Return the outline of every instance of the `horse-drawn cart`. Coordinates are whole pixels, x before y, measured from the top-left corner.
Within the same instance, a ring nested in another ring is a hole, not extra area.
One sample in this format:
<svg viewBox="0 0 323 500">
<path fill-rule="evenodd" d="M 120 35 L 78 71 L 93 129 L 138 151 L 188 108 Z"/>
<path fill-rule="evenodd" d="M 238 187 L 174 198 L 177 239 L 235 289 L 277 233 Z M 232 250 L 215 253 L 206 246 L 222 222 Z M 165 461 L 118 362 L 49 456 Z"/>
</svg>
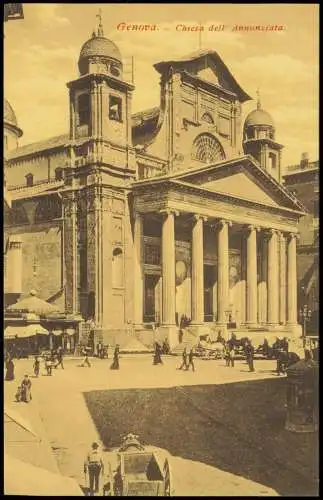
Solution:
<svg viewBox="0 0 323 500">
<path fill-rule="evenodd" d="M 169 465 L 168 459 L 165 459 L 162 465 L 154 452 L 146 450 L 140 443 L 137 436 L 130 434 L 125 437 L 121 446 L 117 453 L 117 465 L 113 479 L 113 496 L 171 496 L 171 483 Z"/>
</svg>

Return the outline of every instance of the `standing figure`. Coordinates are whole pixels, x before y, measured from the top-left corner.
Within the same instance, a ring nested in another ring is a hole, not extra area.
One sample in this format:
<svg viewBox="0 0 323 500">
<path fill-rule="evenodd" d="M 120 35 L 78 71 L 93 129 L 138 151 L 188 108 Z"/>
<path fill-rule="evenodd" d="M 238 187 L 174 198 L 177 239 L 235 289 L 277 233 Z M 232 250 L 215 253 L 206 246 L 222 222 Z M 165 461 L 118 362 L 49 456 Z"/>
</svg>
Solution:
<svg viewBox="0 0 323 500">
<path fill-rule="evenodd" d="M 15 395 L 15 398 L 16 402 L 21 402 L 22 400 L 22 390 L 21 386 L 18 386 L 17 391 Z"/>
<path fill-rule="evenodd" d="M 234 357 L 235 353 L 233 343 L 229 341 L 226 345 L 225 349 L 225 353 L 226 365 L 228 368 L 231 364 L 231 367 L 234 367 Z"/>
<path fill-rule="evenodd" d="M 6 381 L 10 381 L 14 380 L 14 364 L 12 359 L 10 356 L 7 358 L 6 365 L 6 372 L 5 379 Z"/>
<path fill-rule="evenodd" d="M 85 356 L 85 360 L 84 358 L 82 365 L 81 363 L 81 367 L 84 367 L 85 365 L 85 364 L 89 367 L 91 367 L 91 364 L 88 357 L 88 350 L 85 346 L 82 350 L 82 355 Z"/>
<path fill-rule="evenodd" d="M 88 471 L 89 477 L 89 484 L 90 496 L 94 496 L 94 493 L 99 493 L 99 486 L 100 472 L 103 476 L 104 472 L 104 465 L 98 443 L 94 442 L 89 453 L 88 454 L 84 463 L 84 471 L 85 477 Z"/>
<path fill-rule="evenodd" d="M 35 356 L 35 360 L 33 366 L 34 371 L 34 375 L 37 377 L 39 376 L 40 368 L 40 361 L 38 356 Z"/>
<path fill-rule="evenodd" d="M 163 364 L 161 357 L 161 347 L 158 342 L 155 342 L 155 348 L 153 360 L 153 365 L 162 364 Z"/>
<path fill-rule="evenodd" d="M 97 347 L 97 355 L 99 359 L 102 359 L 103 347 L 102 343 L 100 342 L 98 342 Z"/>
<path fill-rule="evenodd" d="M 31 392 L 31 382 L 27 374 L 26 374 L 21 384 L 22 401 L 26 402 L 27 403 L 32 399 Z"/>
<path fill-rule="evenodd" d="M 120 345 L 116 344 L 113 357 L 113 362 L 111 366 L 110 367 L 111 370 L 119 370 L 119 346 Z"/>
<path fill-rule="evenodd" d="M 177 369 L 182 370 L 183 368 L 186 369 L 187 369 L 187 352 L 185 347 L 182 354 L 182 363 L 180 367 Z"/>
<path fill-rule="evenodd" d="M 48 376 L 51 376 L 52 374 L 52 362 L 51 357 L 47 356 L 45 358 L 45 366 L 47 373 Z"/>
<path fill-rule="evenodd" d="M 63 360 L 63 351 L 62 347 L 59 347 L 57 353 L 57 360 L 56 369 L 60 364 L 63 370 L 64 369 Z"/>
<path fill-rule="evenodd" d="M 191 348 L 188 357 L 188 363 L 186 369 L 187 370 L 189 370 L 190 366 L 192 367 L 192 371 L 195 372 L 194 359 L 193 361 L 194 356 L 194 352 L 193 348 Z"/>
<path fill-rule="evenodd" d="M 163 343 L 163 354 L 167 354 L 166 355 L 170 353 L 170 346 L 167 338 L 166 337 Z"/>
<path fill-rule="evenodd" d="M 254 348 L 250 341 L 248 341 L 245 346 L 245 351 L 247 363 L 249 367 L 249 371 L 252 372 L 254 372 L 255 371 L 254 366 Z"/>
</svg>

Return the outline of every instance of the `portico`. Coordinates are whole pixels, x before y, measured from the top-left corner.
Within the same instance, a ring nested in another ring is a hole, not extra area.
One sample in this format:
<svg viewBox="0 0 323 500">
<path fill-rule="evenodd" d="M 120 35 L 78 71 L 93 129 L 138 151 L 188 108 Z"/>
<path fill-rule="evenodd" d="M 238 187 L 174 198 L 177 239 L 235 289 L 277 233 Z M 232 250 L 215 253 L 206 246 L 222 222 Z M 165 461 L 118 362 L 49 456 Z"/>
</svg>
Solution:
<svg viewBox="0 0 323 500">
<path fill-rule="evenodd" d="M 215 184 L 207 189 L 201 183 L 204 174 L 200 170 L 193 182 L 192 173 L 172 175 L 165 179 L 137 182 L 134 190 L 135 196 L 134 237 L 136 261 L 135 297 L 136 325 L 138 329 L 148 322 L 157 322 L 168 336 L 171 346 L 177 345 L 177 328 L 182 314 L 191 319 L 190 330 L 199 335 L 210 331 L 210 322 L 225 334 L 230 326 L 236 329 L 255 329 L 260 327 L 270 330 L 282 330 L 290 332 L 297 330 L 296 283 L 296 224 L 293 219 L 299 210 L 253 200 L 258 193 L 248 192 L 250 201 L 217 191 Z M 240 169 L 255 175 L 263 175 L 248 157 L 240 161 Z M 207 170 L 209 182 L 215 177 L 217 166 L 208 166 Z M 234 162 L 230 162 L 226 174 L 234 167 Z M 285 276 L 285 283 L 280 277 Z"/>
</svg>

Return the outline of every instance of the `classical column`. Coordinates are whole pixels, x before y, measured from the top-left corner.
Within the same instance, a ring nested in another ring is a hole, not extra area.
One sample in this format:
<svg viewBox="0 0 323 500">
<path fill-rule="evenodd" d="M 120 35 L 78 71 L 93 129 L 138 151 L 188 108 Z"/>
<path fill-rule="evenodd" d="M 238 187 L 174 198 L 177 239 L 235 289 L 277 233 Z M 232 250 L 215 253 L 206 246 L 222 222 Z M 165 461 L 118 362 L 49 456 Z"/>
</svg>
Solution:
<svg viewBox="0 0 323 500">
<path fill-rule="evenodd" d="M 74 195 L 71 201 L 71 208 L 70 215 L 71 225 L 70 229 L 72 233 L 71 244 L 72 242 L 72 248 L 70 266 L 71 266 L 70 273 L 72 280 L 71 286 L 72 290 L 72 313 L 76 314 L 78 307 L 78 287 L 77 289 L 78 281 L 77 256 L 78 251 L 77 246 L 77 203 Z M 65 249 L 65 256 L 67 252 L 68 253 Z"/>
<path fill-rule="evenodd" d="M 203 222 L 206 218 L 199 215 L 194 215 L 194 222 L 192 230 L 192 296 L 192 323 L 196 324 L 200 324 L 204 322 L 204 273 L 203 230 Z"/>
<path fill-rule="evenodd" d="M 143 229 L 143 220 L 141 214 L 135 213 L 134 230 L 134 295 L 134 321 L 135 325 L 142 325 L 143 319 L 143 281 L 142 258 L 142 251 Z"/>
<path fill-rule="evenodd" d="M 286 323 L 286 242 L 284 234 L 280 232 L 280 271 L 279 275 L 280 285 L 280 293 L 279 314 L 279 321 L 282 325 Z"/>
<path fill-rule="evenodd" d="M 162 280 L 163 278 L 162 295 L 163 299 L 162 321 L 163 325 L 172 326 L 176 324 L 175 320 L 176 306 L 176 298 L 175 265 L 175 212 L 171 210 L 162 211 L 164 217 L 162 227 Z"/>
<path fill-rule="evenodd" d="M 231 222 L 220 219 L 218 229 L 217 251 L 218 261 L 218 314 L 217 321 L 219 325 L 226 325 L 227 321 L 226 312 L 228 308 L 229 286 L 229 246 L 228 227 L 231 226 Z"/>
<path fill-rule="evenodd" d="M 258 285 L 259 300 L 258 315 L 258 322 L 261 324 L 267 324 L 267 292 L 268 270 L 268 264 L 267 260 L 268 254 L 268 241 L 265 233 L 263 231 L 261 235 L 262 236 L 261 241 L 261 257 L 260 268 L 261 266 L 260 273 L 260 282 Z"/>
<path fill-rule="evenodd" d="M 287 323 L 290 325 L 297 325 L 297 280 L 296 257 L 296 238 L 298 236 L 294 233 L 290 233 L 287 244 Z"/>
<path fill-rule="evenodd" d="M 253 226 L 248 226 L 247 245 L 247 264 L 246 281 L 247 295 L 246 300 L 247 304 L 246 315 L 246 321 L 247 325 L 252 326 L 257 326 L 257 230 L 259 229 Z"/>
<path fill-rule="evenodd" d="M 269 234 L 268 247 L 268 280 L 267 284 L 268 296 L 268 323 L 273 326 L 278 324 L 279 314 L 279 291 L 278 268 L 279 270 L 278 254 L 277 249 L 278 251 L 278 236 L 277 231 L 272 229 Z"/>
</svg>

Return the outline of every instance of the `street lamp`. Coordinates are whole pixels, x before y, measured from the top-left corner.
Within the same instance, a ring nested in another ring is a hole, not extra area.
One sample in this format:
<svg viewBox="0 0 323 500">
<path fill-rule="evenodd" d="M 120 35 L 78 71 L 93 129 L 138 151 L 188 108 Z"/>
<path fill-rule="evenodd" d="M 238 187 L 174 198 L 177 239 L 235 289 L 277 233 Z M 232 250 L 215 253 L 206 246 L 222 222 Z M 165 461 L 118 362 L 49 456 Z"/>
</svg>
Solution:
<svg viewBox="0 0 323 500">
<path fill-rule="evenodd" d="M 302 308 L 300 309 L 299 313 L 302 320 L 302 331 L 303 345 L 305 348 L 306 333 L 306 329 L 308 321 L 310 320 L 312 315 L 312 311 L 309 309 L 307 304 L 304 304 Z"/>
</svg>

